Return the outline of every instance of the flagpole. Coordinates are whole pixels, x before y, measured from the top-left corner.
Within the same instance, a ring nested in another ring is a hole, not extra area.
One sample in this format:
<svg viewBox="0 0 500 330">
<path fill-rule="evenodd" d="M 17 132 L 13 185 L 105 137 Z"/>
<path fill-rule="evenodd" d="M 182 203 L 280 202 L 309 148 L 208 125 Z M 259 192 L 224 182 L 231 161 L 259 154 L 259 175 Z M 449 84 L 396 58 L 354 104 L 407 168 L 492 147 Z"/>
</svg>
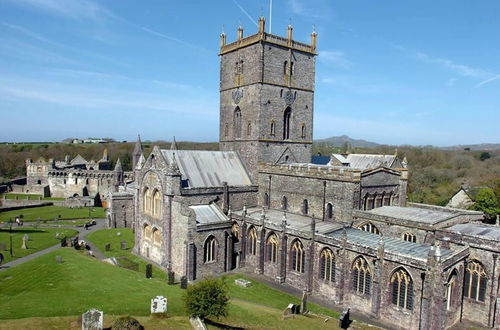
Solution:
<svg viewBox="0 0 500 330">
<path fill-rule="evenodd" d="M 272 34 L 272 0 L 270 0 L 269 17 L 269 33 Z"/>
</svg>

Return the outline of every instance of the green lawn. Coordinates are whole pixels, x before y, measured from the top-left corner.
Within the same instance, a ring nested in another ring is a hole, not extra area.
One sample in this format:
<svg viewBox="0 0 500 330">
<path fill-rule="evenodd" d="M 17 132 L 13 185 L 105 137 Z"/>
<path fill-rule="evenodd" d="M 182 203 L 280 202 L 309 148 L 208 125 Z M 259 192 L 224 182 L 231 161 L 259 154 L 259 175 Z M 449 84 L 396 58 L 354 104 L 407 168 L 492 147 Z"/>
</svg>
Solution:
<svg viewBox="0 0 500 330">
<path fill-rule="evenodd" d="M 131 251 L 134 246 L 134 234 L 130 228 L 119 228 L 117 229 L 103 229 L 95 231 L 86 236 L 86 239 L 96 245 L 97 248 L 107 257 L 125 257 L 134 262 L 139 264 L 139 272 L 145 274 L 145 270 L 147 262 L 143 259 L 132 254 Z M 166 281 L 167 277 L 165 272 L 157 267 L 153 266 L 153 276 Z M 121 250 L 121 241 L 127 241 L 127 250 Z M 111 251 L 105 251 L 105 245 L 109 243 L 111 244 Z"/>
<path fill-rule="evenodd" d="M 35 221 L 39 218 L 43 220 L 53 220 L 60 216 L 60 219 L 86 219 L 89 217 L 89 208 L 71 208 L 59 206 L 44 206 L 42 207 L 28 208 L 17 210 L 4 212 L 0 212 L 0 222 L 5 222 L 10 219 L 14 219 L 22 214 L 23 216 L 22 221 Z M 92 207 L 90 213 L 91 218 L 105 218 L 105 209 L 100 207 Z"/>
<path fill-rule="evenodd" d="M 24 200 L 28 199 L 29 200 L 38 200 L 41 198 L 43 200 L 55 200 L 60 201 L 65 200 L 65 198 L 55 197 L 48 197 L 40 198 L 43 196 L 41 195 L 35 194 L 31 194 L 11 193 L 7 193 L 5 194 L 0 196 L 0 199 L 3 199 L 4 197 L 9 200 L 13 200 L 15 199 Z"/>
<path fill-rule="evenodd" d="M 76 230 L 70 229 L 39 228 L 37 229 L 30 227 L 22 227 L 12 226 L 13 257 L 10 256 L 10 233 L 8 228 L 0 228 L 0 243 L 5 244 L 6 250 L 0 251 L 5 257 L 4 263 L 36 252 L 60 243 L 60 240 L 55 237 L 58 232 L 62 238 L 65 236 L 72 237 L 78 233 Z M 22 238 L 26 233 L 29 237 L 29 240 L 27 244 L 28 249 L 22 249 Z"/>
</svg>

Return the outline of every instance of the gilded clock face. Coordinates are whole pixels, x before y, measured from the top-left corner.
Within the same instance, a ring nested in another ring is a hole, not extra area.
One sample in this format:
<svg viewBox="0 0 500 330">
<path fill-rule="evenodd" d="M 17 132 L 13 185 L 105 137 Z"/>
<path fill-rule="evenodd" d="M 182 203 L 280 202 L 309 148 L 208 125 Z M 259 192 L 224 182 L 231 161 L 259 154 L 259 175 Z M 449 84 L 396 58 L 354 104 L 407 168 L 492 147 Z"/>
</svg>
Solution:
<svg viewBox="0 0 500 330">
<path fill-rule="evenodd" d="M 243 91 L 238 89 L 232 92 L 232 98 L 235 104 L 238 104 L 241 100 L 243 96 Z"/>
<path fill-rule="evenodd" d="M 291 91 L 286 91 L 284 96 L 285 102 L 288 105 L 292 105 L 295 99 L 294 93 Z"/>
</svg>

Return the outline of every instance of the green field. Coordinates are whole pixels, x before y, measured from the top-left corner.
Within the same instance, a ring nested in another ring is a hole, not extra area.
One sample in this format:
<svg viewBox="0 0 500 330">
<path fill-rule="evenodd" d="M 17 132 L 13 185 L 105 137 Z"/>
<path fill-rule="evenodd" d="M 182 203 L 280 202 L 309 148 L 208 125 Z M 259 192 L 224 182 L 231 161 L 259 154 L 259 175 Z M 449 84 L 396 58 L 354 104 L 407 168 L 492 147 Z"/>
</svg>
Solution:
<svg viewBox="0 0 500 330">
<path fill-rule="evenodd" d="M 37 219 L 46 220 L 53 220 L 57 218 L 62 220 L 67 219 L 84 219 L 89 218 L 89 208 L 71 208 L 59 206 L 44 206 L 42 207 L 28 208 L 17 210 L 4 212 L 0 212 L 0 222 L 5 222 L 10 220 L 8 219 L 14 219 L 21 216 L 23 221 L 36 221 Z M 90 210 L 90 218 L 105 218 L 105 209 L 100 207 L 92 207 Z"/>
<path fill-rule="evenodd" d="M 0 199 L 3 199 L 5 196 L 5 199 L 10 200 L 15 200 L 16 198 L 20 200 L 48 200 L 61 201 L 65 200 L 65 198 L 53 197 L 42 197 L 42 195 L 35 194 L 31 194 L 11 193 L 5 193 L 7 194 L 0 195 Z"/>
<path fill-rule="evenodd" d="M 13 226 L 12 231 L 12 235 L 13 257 L 10 256 L 10 232 L 8 228 L 0 228 L 0 242 L 5 245 L 6 250 L 0 251 L 5 257 L 4 263 L 14 260 L 47 248 L 60 243 L 60 240 L 56 238 L 56 233 L 60 233 L 60 237 L 68 236 L 66 237 L 73 237 L 78 233 L 76 230 L 70 229 L 39 228 L 35 229 L 31 227 L 21 227 Z M 28 249 L 22 249 L 22 238 L 26 233 L 29 237 L 27 244 Z"/>
<path fill-rule="evenodd" d="M 110 315 L 123 315 L 150 316 L 150 299 L 157 295 L 165 295 L 168 299 L 168 318 L 153 322 L 148 316 L 142 320 L 158 324 L 150 328 L 182 328 L 186 325 L 187 317 L 182 297 L 184 293 L 178 285 L 168 286 L 166 281 L 158 278 L 146 279 L 143 272 L 136 272 L 110 265 L 96 260 L 70 248 L 62 248 L 15 267 L 0 272 L 0 321 L 0 328 L 37 328 L 32 324 L 38 324 L 40 328 L 57 328 L 56 324 L 63 322 L 75 323 L 69 318 L 60 317 L 79 315 L 90 308 L 94 307 L 104 311 L 106 317 Z M 298 299 L 292 296 L 251 280 L 252 286 L 248 288 L 242 288 L 234 285 L 234 279 L 246 277 L 241 275 L 231 275 L 226 278 L 231 299 L 229 316 L 209 323 L 209 328 L 219 328 L 218 324 L 228 325 L 233 327 L 299 329 L 329 328 L 337 329 L 335 320 L 325 324 L 322 318 L 299 316 L 283 321 L 281 315 L 284 308 L 291 302 L 298 303 Z M 309 303 L 311 311 L 336 316 L 330 311 Z M 20 319 L 30 317 L 56 317 L 52 319 L 34 319 L 31 324 L 29 320 L 9 321 L 9 319 Z M 54 258 L 58 255 L 63 257 L 63 263 L 57 264 Z"/>
</svg>

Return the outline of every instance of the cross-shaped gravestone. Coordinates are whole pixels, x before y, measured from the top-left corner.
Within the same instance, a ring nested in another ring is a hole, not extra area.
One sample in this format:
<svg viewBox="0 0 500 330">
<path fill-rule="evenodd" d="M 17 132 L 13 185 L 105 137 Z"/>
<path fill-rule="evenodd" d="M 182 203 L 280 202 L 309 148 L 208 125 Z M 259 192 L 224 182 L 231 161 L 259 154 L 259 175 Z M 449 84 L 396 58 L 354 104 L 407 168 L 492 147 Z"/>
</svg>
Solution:
<svg viewBox="0 0 500 330">
<path fill-rule="evenodd" d="M 102 330 L 103 326 L 103 312 L 93 308 L 83 314 L 82 315 L 82 330 Z"/>
<path fill-rule="evenodd" d="M 166 298 L 162 296 L 157 296 L 151 300 L 151 312 L 152 314 L 159 313 L 166 313 L 167 311 L 167 298 Z"/>
<path fill-rule="evenodd" d="M 28 239 L 27 235 L 24 235 L 22 241 L 22 247 L 20 248 L 24 249 L 28 249 L 27 244 Z"/>
</svg>

